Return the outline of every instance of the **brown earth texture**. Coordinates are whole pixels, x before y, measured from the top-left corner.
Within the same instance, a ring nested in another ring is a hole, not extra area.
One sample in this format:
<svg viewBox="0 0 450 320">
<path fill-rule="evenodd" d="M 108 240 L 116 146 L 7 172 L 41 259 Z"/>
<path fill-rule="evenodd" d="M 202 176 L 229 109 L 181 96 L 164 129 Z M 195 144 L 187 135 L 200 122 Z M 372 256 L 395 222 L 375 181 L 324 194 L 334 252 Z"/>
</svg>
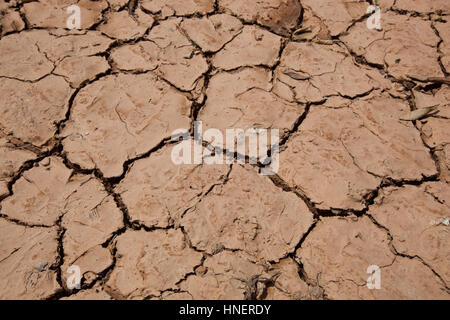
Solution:
<svg viewBox="0 0 450 320">
<path fill-rule="evenodd" d="M 450 0 L 181 0 L 0 0 L 0 299 L 450 299 Z M 221 164 L 175 164 L 170 155 L 181 142 L 171 139 L 171 133 L 182 127 L 193 134 L 195 121 L 201 121 L 204 129 L 279 129 L 279 170 L 270 176 L 260 174 L 265 164 L 233 161 Z M 80 28 L 69 29 L 67 8 L 75 4 L 80 10 Z M 79 269 L 79 287 L 70 286 L 73 265 Z M 379 15 L 366 11 L 370 5 L 379 5 Z M 379 17 L 380 26 L 372 29 L 368 23 Z"/>
</svg>

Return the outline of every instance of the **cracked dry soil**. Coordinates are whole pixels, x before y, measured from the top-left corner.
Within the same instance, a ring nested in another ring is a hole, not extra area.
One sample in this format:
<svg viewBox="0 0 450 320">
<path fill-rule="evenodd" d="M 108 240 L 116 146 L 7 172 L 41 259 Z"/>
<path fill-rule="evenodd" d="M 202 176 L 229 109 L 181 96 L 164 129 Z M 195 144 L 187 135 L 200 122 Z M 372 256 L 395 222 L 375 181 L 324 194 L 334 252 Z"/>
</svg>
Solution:
<svg viewBox="0 0 450 320">
<path fill-rule="evenodd" d="M 346 0 L 38 0 L 0 0 L 0 299 L 450 299 L 450 232 L 446 218 L 450 217 L 450 21 L 449 0 L 380 0 L 382 30 L 371 30 L 366 27 L 368 1 Z M 204 128 L 279 128 L 281 133 L 280 171 L 275 176 L 259 176 L 257 165 L 174 165 L 171 160 L 171 132 L 178 128 L 191 128 L 195 120 L 202 121 Z M 66 8 L 74 3 L 81 8 L 81 30 L 66 30 Z M 419 121 L 400 121 L 405 112 L 436 105 L 438 112 Z M 366 286 L 367 266 L 381 267 L 381 290 L 371 290 Z M 81 289 L 70 290 L 66 284 L 70 265 L 78 265 L 82 273 Z"/>
</svg>

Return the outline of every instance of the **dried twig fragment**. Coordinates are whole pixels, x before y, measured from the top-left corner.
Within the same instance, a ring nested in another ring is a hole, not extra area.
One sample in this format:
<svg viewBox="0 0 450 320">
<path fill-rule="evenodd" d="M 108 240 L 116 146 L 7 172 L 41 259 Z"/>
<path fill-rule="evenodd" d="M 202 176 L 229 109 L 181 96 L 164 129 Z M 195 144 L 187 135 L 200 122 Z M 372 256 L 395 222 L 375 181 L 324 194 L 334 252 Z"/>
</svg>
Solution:
<svg viewBox="0 0 450 320">
<path fill-rule="evenodd" d="M 430 106 L 432 107 L 421 108 L 413 111 L 407 112 L 403 114 L 400 116 L 400 120 L 409 121 L 419 120 L 427 115 L 428 115 L 433 111 L 434 111 L 437 106 Z"/>
</svg>

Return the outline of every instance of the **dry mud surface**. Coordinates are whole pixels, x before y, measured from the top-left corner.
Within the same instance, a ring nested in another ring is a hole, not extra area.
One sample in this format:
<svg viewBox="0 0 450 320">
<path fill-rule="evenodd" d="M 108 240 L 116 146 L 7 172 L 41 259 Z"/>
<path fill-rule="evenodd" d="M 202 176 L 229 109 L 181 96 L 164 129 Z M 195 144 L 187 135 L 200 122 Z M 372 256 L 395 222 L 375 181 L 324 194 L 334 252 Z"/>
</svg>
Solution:
<svg viewBox="0 0 450 320">
<path fill-rule="evenodd" d="M 0 299 L 450 299 L 450 171 L 450 2 L 446 0 L 380 0 L 382 30 L 367 29 L 369 1 L 343 0 L 78 0 L 0 0 Z M 175 145 L 169 137 L 176 128 L 192 128 L 194 120 L 200 120 L 205 128 L 278 128 L 281 133 L 280 169 L 276 175 L 260 176 L 257 164 L 193 165 L 174 165 L 170 156 Z M 81 30 L 66 29 L 66 8 L 74 3 L 81 8 Z M 399 120 L 405 112 L 432 106 L 439 112 L 416 121 Z M 381 289 L 370 290 L 366 285 L 369 265 L 380 266 Z M 81 271 L 81 289 L 68 288 L 69 266 L 78 265 Z"/>
</svg>

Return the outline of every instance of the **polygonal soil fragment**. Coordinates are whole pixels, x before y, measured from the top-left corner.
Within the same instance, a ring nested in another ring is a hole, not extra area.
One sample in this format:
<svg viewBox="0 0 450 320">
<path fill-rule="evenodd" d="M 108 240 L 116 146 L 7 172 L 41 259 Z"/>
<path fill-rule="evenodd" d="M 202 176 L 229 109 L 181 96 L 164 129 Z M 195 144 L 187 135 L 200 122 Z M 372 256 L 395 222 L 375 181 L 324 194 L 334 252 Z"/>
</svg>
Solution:
<svg viewBox="0 0 450 320">
<path fill-rule="evenodd" d="M 53 226 L 60 216 L 65 213 L 66 199 L 79 187 L 82 182 L 86 180 L 86 177 L 79 177 L 71 179 L 72 171 L 66 168 L 60 158 L 52 157 L 43 160 L 35 167 L 23 173 L 21 177 L 13 184 L 13 195 L 5 199 L 2 203 L 2 213 L 6 215 L 10 218 L 16 219 L 28 224 Z"/>
<path fill-rule="evenodd" d="M 301 0 L 302 5 L 311 9 L 314 14 L 320 18 L 329 30 L 332 36 L 336 36 L 344 32 L 352 23 L 354 21 L 364 16 L 369 5 L 366 1 L 350 0 L 351 1 L 343 0 Z"/>
<path fill-rule="evenodd" d="M 393 8 L 397 10 L 407 11 L 414 12 L 423 13 L 427 13 L 438 12 L 444 14 L 450 14 L 450 3 L 446 0 L 436 0 L 432 1 L 422 0 L 396 0 Z"/>
<path fill-rule="evenodd" d="M 104 73 L 109 69 L 109 65 L 103 57 L 93 56 L 88 57 L 69 57 L 62 60 L 55 69 L 54 73 L 58 75 L 64 76 L 70 83 L 72 87 L 79 87 L 81 83 L 86 80 L 90 80 L 94 79 L 98 75 Z"/>
<path fill-rule="evenodd" d="M 440 203 L 448 207 L 450 207 L 450 197 L 449 188 L 448 184 L 437 182 L 428 182 L 423 185 L 424 187 L 425 192 L 433 196 L 434 199 Z M 441 222 L 446 222 L 443 220 L 441 220 Z"/>
<path fill-rule="evenodd" d="M 202 75 L 209 69 L 206 61 L 194 47 L 192 43 L 183 35 L 179 26 L 181 19 L 173 20 L 165 21 L 153 28 L 151 34 L 147 37 L 150 41 L 140 41 L 136 43 L 122 46 L 112 50 L 111 57 L 114 63 L 115 67 L 121 70 L 134 70 L 139 71 L 156 70 L 157 74 L 168 81 L 176 87 L 185 91 L 195 89 L 202 81 Z"/>
<path fill-rule="evenodd" d="M 160 298 L 153 298 L 151 299 L 162 300 L 193 300 L 192 295 L 186 292 L 173 292 L 167 291 L 162 294 Z"/>
<path fill-rule="evenodd" d="M 440 169 L 440 177 L 445 181 L 450 184 L 450 144 L 446 144 L 440 151 L 439 149 L 435 151 L 436 159 L 437 157 Z"/>
<path fill-rule="evenodd" d="M 208 69 L 208 65 L 205 59 L 195 48 L 192 42 L 188 40 L 182 31 L 180 25 L 182 18 L 177 19 L 170 19 L 162 22 L 153 28 L 147 38 L 155 43 L 159 47 L 160 51 L 158 56 L 159 60 L 158 74 L 178 88 L 187 91 L 193 90 L 197 82 L 200 78 Z"/>
<path fill-rule="evenodd" d="M 295 100 L 302 103 L 322 101 L 325 97 L 338 95 L 353 98 L 367 93 L 376 88 L 381 88 L 385 86 L 384 82 L 377 71 L 369 70 L 361 67 L 354 64 L 351 57 L 347 55 L 343 49 L 337 45 L 320 45 L 313 43 L 297 43 L 291 42 L 286 47 L 281 58 L 280 66 L 276 70 L 276 78 L 278 82 L 287 86 L 292 93 Z M 291 94 L 280 92 L 278 86 L 276 93 L 290 100 Z"/>
<path fill-rule="evenodd" d="M 68 106 L 68 101 L 72 91 L 64 79 L 56 76 L 50 75 L 39 81 L 34 83 L 4 78 L 0 78 L 0 95 L 2 99 L 0 106 L 0 127 L 3 127 L 6 134 L 11 134 L 15 137 L 20 139 L 24 142 L 28 142 L 36 146 L 40 146 L 52 138 L 56 131 L 56 123 L 64 119 Z"/>
<path fill-rule="evenodd" d="M 450 188 L 447 184 L 439 182 L 432 182 L 420 187 L 412 186 L 405 186 L 401 188 L 385 188 L 375 201 L 375 205 L 371 206 L 368 213 L 374 217 L 377 222 L 388 229 L 393 238 L 393 244 L 397 251 L 408 256 L 419 256 L 439 274 L 448 284 L 450 280 L 450 271 L 448 267 L 448 262 L 450 258 L 450 250 L 448 246 L 450 235 L 448 228 L 443 221 L 450 218 L 450 203 L 447 195 L 450 195 Z"/>
<path fill-rule="evenodd" d="M 260 24 L 267 27 L 272 31 L 279 34 L 287 36 L 291 30 L 296 27 L 302 11 L 302 6 L 298 0 L 264 0 L 260 1 L 234 0 L 219 0 L 219 7 L 225 9 L 226 12 L 230 12 L 247 22 Z"/>
<path fill-rule="evenodd" d="M 279 189 L 266 177 L 257 174 L 256 169 L 234 165 L 226 185 L 216 187 L 193 208 L 185 214 L 181 223 L 186 231 L 193 246 L 200 250 L 204 250 L 210 254 L 219 251 L 223 248 L 244 251 L 257 260 L 277 261 L 292 251 L 314 220 L 305 203 L 292 193 L 288 193 Z"/>
<path fill-rule="evenodd" d="M 36 45 L 45 53 L 46 57 L 52 61 L 56 66 L 54 74 L 62 75 L 73 87 L 79 87 L 80 84 L 88 80 L 92 80 L 99 75 L 106 72 L 109 68 L 109 64 L 104 57 L 95 55 L 106 51 L 109 46 L 112 42 L 112 40 L 102 35 L 97 31 L 90 31 L 85 34 L 75 35 L 67 35 L 55 37 L 50 37 L 46 34 L 38 34 Z"/>
<path fill-rule="evenodd" d="M 121 70 L 131 70 L 148 71 L 157 69 L 160 51 L 156 44 L 152 42 L 148 41 L 141 41 L 134 44 L 132 44 L 121 46 L 112 50 L 111 57 L 116 67 Z"/>
<path fill-rule="evenodd" d="M 113 38 L 123 40 L 127 40 L 135 38 L 143 35 L 147 28 L 136 21 L 125 11 L 118 12 L 114 12 L 106 15 L 106 22 L 99 27 L 100 31 Z"/>
<path fill-rule="evenodd" d="M 0 275 L 2 279 L 0 286 L 0 299 L 45 299 L 57 292 L 59 286 L 56 280 L 57 276 L 55 268 L 58 258 L 58 245 L 57 238 L 58 236 L 56 228 L 30 228 L 6 221 L 5 219 L 0 219 L 0 241 L 2 244 L 0 248 Z"/>
<path fill-rule="evenodd" d="M 435 106 L 437 111 L 436 116 L 423 119 L 418 123 L 418 126 L 421 130 L 423 134 L 422 136 L 425 142 L 429 147 L 440 150 L 447 145 L 450 144 L 450 132 L 448 129 L 450 118 L 450 87 L 444 86 L 432 95 L 419 92 L 414 93 L 417 108 Z"/>
<path fill-rule="evenodd" d="M 65 258 L 71 259 L 70 262 L 65 260 L 65 264 L 61 266 L 62 274 L 62 282 L 64 287 L 69 291 L 68 284 L 76 285 L 70 277 L 74 271 L 69 268 L 77 267 L 79 268 L 81 277 L 79 285 L 82 286 L 90 285 L 101 276 L 106 269 L 112 266 L 113 262 L 112 254 L 109 249 L 100 245 L 90 248 L 75 260 L 72 259 L 81 253 L 79 252 L 83 249 L 74 246 L 75 242 L 71 239 L 64 239 L 64 244 L 69 244 L 68 249 L 64 248 L 69 254 Z M 73 249 L 75 247 L 75 251 L 68 251 Z M 88 248 L 87 245 L 84 249 Z"/>
<path fill-rule="evenodd" d="M 351 104 L 351 109 L 363 122 L 364 128 L 357 128 L 351 129 L 347 127 L 342 128 L 342 142 L 359 167 L 368 172 L 383 177 L 390 177 L 396 180 L 420 180 L 424 176 L 428 177 L 436 174 L 436 168 L 429 152 L 424 146 L 418 133 L 412 125 L 398 120 L 403 113 L 408 110 L 408 105 L 401 100 L 391 98 L 388 94 L 376 94 L 357 100 Z"/>
<path fill-rule="evenodd" d="M 365 216 L 361 218 L 342 218 L 338 217 L 330 218 L 318 223 L 316 227 L 307 238 L 297 253 L 297 257 L 302 263 L 307 276 L 312 280 L 317 282 L 325 291 L 326 297 L 334 299 L 448 299 L 448 295 L 444 290 L 443 283 L 423 264 L 419 260 L 399 257 L 395 257 L 389 248 L 389 241 L 386 231 L 378 227 Z M 369 266 L 378 266 L 380 270 L 381 288 L 377 290 L 371 290 L 365 285 L 369 277 Z"/>
<path fill-rule="evenodd" d="M 234 69 L 243 66 L 255 66 L 262 65 L 270 67 L 274 66 L 278 59 L 278 55 L 281 42 L 281 38 L 263 29 L 253 26 L 244 26 L 241 33 L 235 37 L 232 41 L 225 45 L 223 49 L 214 56 L 212 62 L 215 67 L 226 70 Z"/>
<path fill-rule="evenodd" d="M 280 154 L 280 167 L 279 176 L 289 184 L 303 193 L 320 209 L 338 208 L 360 210 L 364 208 L 363 200 L 366 194 L 377 187 L 379 183 L 378 179 L 358 167 L 346 149 L 341 140 L 342 130 L 346 127 L 361 128 L 362 122 L 349 110 L 334 110 L 331 118 L 327 109 L 314 108 L 303 123 L 299 131 L 290 138 L 287 144 L 287 150 Z"/>
<path fill-rule="evenodd" d="M 291 137 L 287 144 L 287 150 L 280 154 L 280 177 L 305 194 L 322 209 L 338 208 L 360 210 L 364 208 L 363 201 L 366 195 L 376 188 L 384 176 L 396 179 L 420 180 L 424 176 L 436 175 L 436 169 L 430 155 L 422 143 L 418 133 L 412 125 L 401 123 L 398 119 L 401 113 L 408 110 L 408 105 L 385 95 L 357 100 L 348 108 L 330 110 L 322 107 L 314 107 L 302 124 L 299 131 Z"/>
<path fill-rule="evenodd" d="M 36 154 L 24 148 L 16 147 L 5 138 L 0 136 L 0 154 L 2 154 L 0 161 L 0 199 L 7 195 L 9 191 L 7 186 L 10 181 L 24 163 L 29 160 L 36 158 Z"/>
<path fill-rule="evenodd" d="M 53 70 L 54 66 L 40 50 L 33 38 L 37 33 L 33 32 L 25 32 L 18 34 L 12 34 L 1 39 L 0 44 L 0 50 L 2 54 L 0 57 L 0 76 L 25 80 L 35 81 L 49 74 Z"/>
<path fill-rule="evenodd" d="M 420 91 L 415 89 L 413 90 L 415 103 L 417 108 L 437 107 L 438 112 L 437 117 L 441 117 L 450 118 L 450 87 L 445 85 L 440 88 L 427 92 Z M 423 120 L 425 123 L 429 118 Z"/>
<path fill-rule="evenodd" d="M 143 0 L 141 4 L 142 8 L 149 11 L 153 13 L 161 13 L 163 18 L 169 16 L 174 15 L 178 15 L 176 16 L 195 14 L 193 13 L 205 14 L 214 11 L 214 0 L 186 0 L 182 1 L 176 0 Z"/>
<path fill-rule="evenodd" d="M 117 207 L 113 198 L 106 193 L 103 186 L 98 180 L 92 178 L 83 183 L 66 201 L 64 208 L 65 212 L 61 224 L 65 231 L 63 240 L 64 254 L 65 252 L 64 263 L 62 269 L 64 273 L 63 280 L 67 274 L 66 271 L 71 265 L 78 265 L 83 276 L 87 273 L 86 278 L 88 282 L 95 275 L 100 273 L 112 264 L 112 258 L 108 249 L 99 247 L 110 238 L 114 232 L 123 227 L 123 217 L 121 211 Z"/>
<path fill-rule="evenodd" d="M 237 252 L 233 253 L 225 251 L 209 257 L 204 261 L 203 265 L 196 269 L 196 275 L 189 275 L 185 281 L 181 282 L 180 286 L 182 290 L 187 291 L 195 300 L 205 300 L 214 299 L 218 300 L 231 299 L 255 299 L 256 289 L 256 281 L 264 270 L 262 266 L 252 263 L 243 255 Z"/>
<path fill-rule="evenodd" d="M 421 131 L 423 140 L 428 146 L 434 150 L 434 154 L 440 169 L 440 177 L 445 181 L 450 182 L 450 137 L 448 129 L 448 124 L 450 117 L 450 90 L 448 86 L 444 86 L 432 92 L 422 92 L 414 90 L 414 97 L 417 108 L 436 107 L 436 111 L 434 116 L 425 118 L 417 122 L 417 126 Z"/>
<path fill-rule="evenodd" d="M 123 168 L 123 163 L 127 160 L 143 154 L 159 144 L 163 139 L 168 138 L 175 129 L 189 127 L 190 103 L 187 98 L 168 85 L 151 74 L 119 74 L 103 78 L 83 88 L 77 95 L 74 101 L 71 113 L 71 119 L 61 134 L 65 137 L 63 144 L 70 160 L 87 169 L 99 168 L 106 177 L 118 176 L 122 174 Z"/>
<path fill-rule="evenodd" d="M 35 30 L 27 32 L 21 33 L 20 36 L 12 35 L 5 38 L 0 42 L 0 49 L 7 53 L 1 56 L 0 61 L 0 75 L 21 80 L 28 80 L 33 81 L 41 79 L 45 76 L 52 72 L 55 74 L 64 76 L 69 83 L 74 87 L 78 87 L 83 81 L 95 79 L 93 78 L 99 74 L 105 72 L 110 68 L 105 58 L 93 55 L 106 51 L 112 40 L 105 37 L 96 31 L 90 31 L 85 34 L 73 35 L 63 32 L 57 36 L 49 33 L 43 30 Z"/>
<path fill-rule="evenodd" d="M 305 110 L 303 106 L 286 102 L 270 92 L 271 86 L 271 72 L 260 68 L 246 68 L 235 72 L 228 73 L 224 72 L 214 75 L 210 80 L 206 93 L 208 97 L 206 104 L 200 111 L 198 116 L 198 120 L 202 121 L 204 130 L 211 128 L 217 128 L 223 131 L 227 129 L 271 128 L 280 130 L 280 136 L 292 130 L 295 123 Z"/>
<path fill-rule="evenodd" d="M 49 60 L 50 60 L 56 64 L 60 61 L 68 57 L 92 57 L 100 53 L 105 52 L 113 41 L 107 37 L 103 35 L 98 31 L 88 31 L 83 34 L 72 34 L 64 32 L 58 33 L 56 35 L 50 34 L 44 31 L 39 30 L 27 33 L 32 37 L 36 44 Z M 81 65 L 78 65 L 79 69 L 83 69 Z M 78 70 L 74 70 L 71 72 L 75 72 Z"/>
<path fill-rule="evenodd" d="M 393 265 L 381 269 L 381 290 L 370 290 L 364 285 L 358 288 L 358 299 L 393 300 L 409 300 L 413 299 L 434 300 L 446 300 L 450 299 L 450 295 L 441 280 L 425 265 L 417 259 L 413 259 L 397 256 Z M 365 276 L 370 277 L 369 272 Z M 339 299 L 345 299 L 343 296 Z"/>
<path fill-rule="evenodd" d="M 201 48 L 203 52 L 216 52 L 221 49 L 224 45 L 235 37 L 239 33 L 242 28 L 242 23 L 236 18 L 230 15 L 224 14 L 219 14 L 208 17 L 187 19 L 183 20 L 181 26 L 191 40 L 192 40 Z"/>
<path fill-rule="evenodd" d="M 442 40 L 442 42 L 439 47 L 441 59 L 441 62 L 443 66 L 447 73 L 450 73 L 450 31 L 449 24 L 448 22 L 446 23 L 435 23 L 434 26 L 435 28 L 438 32 L 439 36 Z"/>
<path fill-rule="evenodd" d="M 107 8 L 108 4 L 105 0 L 94 1 L 90 0 L 80 0 L 77 2 L 70 0 L 45 0 L 47 1 L 31 2 L 25 3 L 22 8 L 21 11 L 25 16 L 31 27 L 50 28 L 67 28 L 67 19 L 74 13 L 67 13 L 66 8 L 72 5 L 77 5 L 80 9 L 80 25 L 81 29 L 88 29 L 102 19 L 102 11 Z"/>
<path fill-rule="evenodd" d="M 101 287 L 99 286 L 95 286 L 91 289 L 84 290 L 77 292 L 77 293 L 67 297 L 61 298 L 61 300 L 113 300 L 114 298 L 109 294 Z"/>
<path fill-rule="evenodd" d="M 323 40 L 327 40 L 331 39 L 327 26 L 323 22 L 320 18 L 315 15 L 310 8 L 305 8 L 302 19 L 301 27 L 295 30 L 292 35 L 292 40 L 310 40 L 315 38 Z"/>
<path fill-rule="evenodd" d="M 442 77 L 442 72 L 438 62 L 439 55 L 437 49 L 439 38 L 431 27 L 431 23 L 416 17 L 411 17 L 390 12 L 387 12 L 382 15 L 382 22 L 383 32 L 372 30 L 368 30 L 365 21 L 357 23 L 349 30 L 349 34 L 342 37 L 342 39 L 349 47 L 354 52 L 359 55 L 363 55 L 367 62 L 381 66 L 386 67 L 389 74 L 397 78 L 409 79 L 408 77 L 424 78 L 433 77 Z"/>
<path fill-rule="evenodd" d="M 372 265 L 382 267 L 392 264 L 395 257 L 388 247 L 389 242 L 385 231 L 376 227 L 367 217 L 356 219 L 335 217 L 320 221 L 306 239 L 297 252 L 297 257 L 302 263 L 307 276 L 313 281 L 317 281 L 318 285 L 324 289 L 328 298 L 335 299 L 359 299 L 358 290 L 369 290 L 363 287 L 368 277 L 366 273 L 367 268 Z"/>
<path fill-rule="evenodd" d="M 147 158 L 136 161 L 126 176 L 117 187 L 117 191 L 121 196 L 128 209 L 131 220 L 149 226 L 166 227 L 173 223 L 177 223 L 185 211 L 193 206 L 215 185 L 221 183 L 230 169 L 225 165 L 199 165 L 189 164 L 175 165 L 171 158 L 173 147 L 166 147 Z"/>
<path fill-rule="evenodd" d="M 8 33 L 19 31 L 23 30 L 25 28 L 25 24 L 22 19 L 19 12 L 11 10 L 5 10 L 4 12 L 0 6 L 0 26 L 1 34 L 2 36 Z"/>
<path fill-rule="evenodd" d="M 292 300 L 309 299 L 311 295 L 308 285 L 299 277 L 299 266 L 290 258 L 281 260 L 278 264 L 271 267 L 273 268 L 270 272 L 274 280 L 273 285 L 267 287 L 263 298 L 267 300 Z"/>
<path fill-rule="evenodd" d="M 54 225 L 61 215 L 66 215 L 71 216 L 70 211 L 75 210 L 78 214 L 83 206 L 87 207 L 91 204 L 88 199 L 95 202 L 96 196 L 99 203 L 107 194 L 104 192 L 96 195 L 93 190 L 87 190 L 95 181 L 88 182 L 92 178 L 78 175 L 72 176 L 72 170 L 67 169 L 60 158 L 51 157 L 43 160 L 33 168 L 23 173 L 13 186 L 13 194 L 2 202 L 2 213 L 11 218 L 16 219 L 28 224 L 49 226 Z M 97 181 L 96 187 L 100 190 L 103 189 Z M 84 198 L 79 198 L 84 192 L 88 192 Z M 77 202 L 76 208 L 72 208 L 72 202 Z M 79 202 L 83 202 L 82 206 Z"/>
<path fill-rule="evenodd" d="M 109 280 L 106 284 L 114 294 L 124 298 L 143 298 L 151 295 L 158 296 L 160 292 L 169 289 L 176 289 L 175 285 L 189 273 L 193 272 L 194 267 L 200 264 L 202 258 L 202 254 L 191 249 L 187 245 L 183 233 L 179 230 L 156 230 L 149 232 L 143 230 L 139 231 L 128 231 L 117 238 L 117 259 L 115 267 L 110 276 Z"/>
<path fill-rule="evenodd" d="M 117 11 L 124 7 L 128 4 L 128 0 L 107 0 L 110 6 L 113 11 Z"/>
</svg>

